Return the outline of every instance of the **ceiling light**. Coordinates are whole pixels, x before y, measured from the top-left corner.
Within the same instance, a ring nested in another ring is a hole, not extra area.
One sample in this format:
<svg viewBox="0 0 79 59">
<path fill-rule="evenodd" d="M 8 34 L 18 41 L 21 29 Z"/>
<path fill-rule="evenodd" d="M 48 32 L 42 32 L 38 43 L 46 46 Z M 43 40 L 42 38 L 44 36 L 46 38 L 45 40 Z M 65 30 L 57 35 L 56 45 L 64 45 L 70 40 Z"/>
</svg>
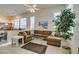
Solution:
<svg viewBox="0 0 79 59">
<path fill-rule="evenodd" d="M 38 10 L 41 10 L 35 6 L 38 6 L 35 4 L 31 6 L 30 6 L 26 4 L 23 5 L 26 7 L 27 7 L 29 8 L 25 10 L 32 12 L 30 13 L 33 13 Z"/>
<path fill-rule="evenodd" d="M 34 13 L 36 11 L 33 9 L 31 9 L 30 12 Z"/>
</svg>

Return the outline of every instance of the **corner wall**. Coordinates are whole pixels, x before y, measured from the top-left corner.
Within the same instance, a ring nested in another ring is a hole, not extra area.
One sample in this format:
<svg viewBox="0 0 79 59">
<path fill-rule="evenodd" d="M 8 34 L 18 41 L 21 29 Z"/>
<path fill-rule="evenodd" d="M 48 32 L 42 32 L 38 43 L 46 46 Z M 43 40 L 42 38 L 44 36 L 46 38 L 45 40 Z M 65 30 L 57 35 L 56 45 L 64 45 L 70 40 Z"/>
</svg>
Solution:
<svg viewBox="0 0 79 59">
<path fill-rule="evenodd" d="M 79 43 L 79 4 L 74 4 L 74 10 L 76 14 L 76 18 L 75 21 L 76 25 L 74 29 L 74 34 L 72 40 L 72 52 L 73 54 L 77 54 L 78 53 Z"/>
</svg>

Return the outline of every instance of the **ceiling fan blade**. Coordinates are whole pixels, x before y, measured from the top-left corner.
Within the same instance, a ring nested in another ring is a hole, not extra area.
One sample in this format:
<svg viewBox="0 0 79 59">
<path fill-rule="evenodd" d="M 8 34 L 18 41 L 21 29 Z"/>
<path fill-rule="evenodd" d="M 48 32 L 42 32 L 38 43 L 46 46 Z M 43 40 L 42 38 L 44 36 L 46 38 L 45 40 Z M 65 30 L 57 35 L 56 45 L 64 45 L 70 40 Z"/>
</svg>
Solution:
<svg viewBox="0 0 79 59">
<path fill-rule="evenodd" d="M 35 7 L 38 5 L 35 4 L 31 6 L 30 6 L 26 4 L 23 5 L 29 8 L 25 10 L 28 11 L 29 11 L 33 13 L 37 10 L 41 10 L 40 9 Z"/>
<path fill-rule="evenodd" d="M 36 10 L 41 10 L 38 8 L 33 8 Z"/>
<path fill-rule="evenodd" d="M 30 12 L 34 13 L 36 11 L 33 9 L 31 9 Z"/>
<path fill-rule="evenodd" d="M 33 7 L 34 8 L 38 5 L 34 4 Z"/>
<path fill-rule="evenodd" d="M 33 12 L 34 14 L 35 10 L 33 9 L 26 9 L 26 11 L 30 11 L 32 13 Z"/>
</svg>

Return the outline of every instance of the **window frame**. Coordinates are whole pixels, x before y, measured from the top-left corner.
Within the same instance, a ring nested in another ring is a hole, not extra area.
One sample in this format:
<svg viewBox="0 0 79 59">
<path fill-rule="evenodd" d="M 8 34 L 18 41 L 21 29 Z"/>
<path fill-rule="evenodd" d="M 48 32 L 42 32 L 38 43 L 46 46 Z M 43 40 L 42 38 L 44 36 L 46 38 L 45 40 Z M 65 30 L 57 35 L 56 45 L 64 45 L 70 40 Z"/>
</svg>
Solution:
<svg viewBox="0 0 79 59">
<path fill-rule="evenodd" d="M 13 27 L 13 29 L 19 29 L 19 30 L 27 28 L 27 18 L 25 18 L 26 20 L 25 24 L 26 22 L 25 27 L 25 28 L 20 27 L 24 25 L 21 23 L 21 22 L 23 18 L 19 18 L 21 19 L 15 19 L 11 22 L 15 25 Z M 17 22 L 18 24 L 18 28 L 15 24 L 16 24 L 16 20 L 18 20 Z"/>
</svg>

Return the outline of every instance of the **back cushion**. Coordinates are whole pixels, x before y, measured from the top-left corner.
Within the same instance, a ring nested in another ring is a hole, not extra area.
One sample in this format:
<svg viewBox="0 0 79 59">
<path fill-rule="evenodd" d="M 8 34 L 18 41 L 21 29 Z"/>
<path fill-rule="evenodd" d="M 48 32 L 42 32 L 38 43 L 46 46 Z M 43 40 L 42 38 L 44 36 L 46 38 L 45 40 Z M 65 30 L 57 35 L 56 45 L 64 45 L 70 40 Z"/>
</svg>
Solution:
<svg viewBox="0 0 79 59">
<path fill-rule="evenodd" d="M 31 34 L 30 31 L 24 31 L 28 34 L 26 35 L 30 35 Z"/>
<path fill-rule="evenodd" d="M 36 34 L 39 34 L 39 30 L 34 30 L 35 35 Z"/>
<path fill-rule="evenodd" d="M 18 36 L 19 35 L 23 35 L 23 32 L 19 32 Z"/>
<path fill-rule="evenodd" d="M 38 34 L 47 35 L 51 35 L 52 31 L 48 31 L 38 30 L 34 30 L 34 34 Z"/>
<path fill-rule="evenodd" d="M 52 32 L 50 31 L 43 31 L 43 35 L 51 35 Z"/>
</svg>

